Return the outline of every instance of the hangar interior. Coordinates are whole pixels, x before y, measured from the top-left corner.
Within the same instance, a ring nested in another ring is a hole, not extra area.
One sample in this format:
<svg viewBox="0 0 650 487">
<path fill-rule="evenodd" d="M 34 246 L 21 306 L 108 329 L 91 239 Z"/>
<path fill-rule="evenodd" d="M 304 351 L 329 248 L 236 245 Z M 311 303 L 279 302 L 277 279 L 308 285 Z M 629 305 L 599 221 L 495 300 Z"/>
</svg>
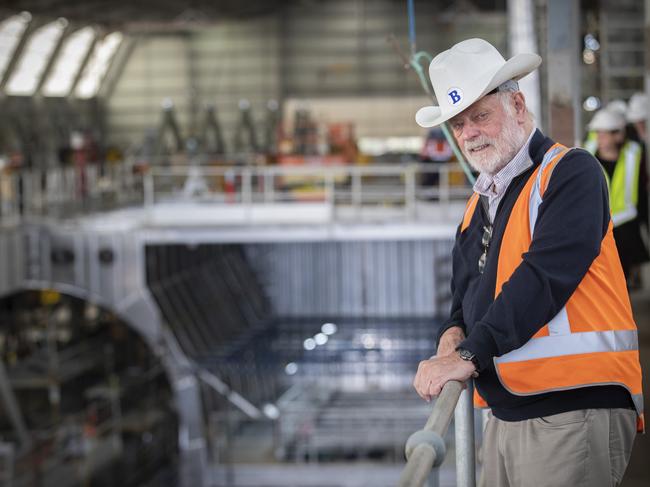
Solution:
<svg viewBox="0 0 650 487">
<path fill-rule="evenodd" d="M 613 100 L 628 99 L 650 83 L 647 50 L 650 2 L 630 0 L 389 0 L 109 1 L 10 0 L 0 5 L 0 470 L 0 486 L 395 486 L 404 467 L 404 447 L 409 435 L 422 427 L 432 409 L 411 388 L 418 362 L 435 354 L 435 335 L 450 306 L 451 249 L 474 177 L 442 132 L 418 128 L 413 114 L 432 100 L 417 78 L 433 55 L 468 37 L 485 38 L 505 54 L 531 50 L 545 58 L 539 72 L 521 81 L 539 128 L 568 145 L 582 145 L 592 113 Z M 646 264 L 631 295 L 640 335 L 642 360 L 649 354 L 650 276 Z M 623 487 L 648 485 L 650 442 L 639 438 Z M 431 485 L 456 485 L 454 425 L 445 437 L 449 453 Z M 476 447 L 481 447 L 481 413 L 475 413 Z M 413 64 L 418 49 L 427 51 Z"/>
</svg>

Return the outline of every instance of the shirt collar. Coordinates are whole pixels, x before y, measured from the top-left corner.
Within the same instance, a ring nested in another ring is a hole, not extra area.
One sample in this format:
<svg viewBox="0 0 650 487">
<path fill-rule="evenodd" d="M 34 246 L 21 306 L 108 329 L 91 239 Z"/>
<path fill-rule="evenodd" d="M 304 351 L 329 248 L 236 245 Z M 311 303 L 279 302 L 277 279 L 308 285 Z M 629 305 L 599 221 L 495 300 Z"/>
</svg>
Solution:
<svg viewBox="0 0 650 487">
<path fill-rule="evenodd" d="M 525 143 L 520 149 L 510 162 L 503 167 L 498 173 L 493 176 L 486 173 L 480 173 L 473 187 L 474 191 L 482 195 L 489 196 L 499 196 L 503 194 L 514 177 L 518 176 L 533 165 L 529 155 L 529 148 L 531 140 L 536 131 L 535 127 L 533 127 Z"/>
</svg>

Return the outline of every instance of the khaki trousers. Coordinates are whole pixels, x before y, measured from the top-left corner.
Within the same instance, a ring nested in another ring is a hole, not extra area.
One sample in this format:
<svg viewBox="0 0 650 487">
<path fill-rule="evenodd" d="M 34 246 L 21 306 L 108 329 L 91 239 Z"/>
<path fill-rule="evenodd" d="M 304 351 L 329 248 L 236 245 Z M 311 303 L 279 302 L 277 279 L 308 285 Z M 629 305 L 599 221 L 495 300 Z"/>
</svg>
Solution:
<svg viewBox="0 0 650 487">
<path fill-rule="evenodd" d="M 479 487 L 613 487 L 619 485 L 629 460 L 636 432 L 636 412 L 628 409 L 590 409 L 575 411 L 515 422 L 500 421 L 490 413 L 483 439 L 483 469 Z"/>
</svg>

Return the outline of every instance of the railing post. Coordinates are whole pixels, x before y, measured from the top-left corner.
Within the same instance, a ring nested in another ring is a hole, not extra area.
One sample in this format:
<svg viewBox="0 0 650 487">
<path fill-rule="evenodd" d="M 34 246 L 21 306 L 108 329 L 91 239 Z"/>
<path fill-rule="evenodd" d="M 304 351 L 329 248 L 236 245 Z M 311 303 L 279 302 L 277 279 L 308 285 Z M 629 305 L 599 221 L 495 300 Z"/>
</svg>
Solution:
<svg viewBox="0 0 650 487">
<path fill-rule="evenodd" d="M 155 196 L 154 191 L 154 182 L 153 178 L 152 169 L 150 169 L 143 176 L 144 201 L 145 207 L 149 208 L 154 205 L 154 200 Z"/>
<path fill-rule="evenodd" d="M 250 224 L 252 220 L 253 208 L 252 177 L 252 173 L 250 168 L 244 168 L 241 174 L 242 183 L 241 192 L 242 203 L 244 206 L 246 217 L 246 221 Z"/>
<path fill-rule="evenodd" d="M 242 203 L 249 206 L 252 204 L 252 176 L 251 171 L 248 167 L 242 171 L 241 175 L 242 179 Z"/>
<path fill-rule="evenodd" d="M 32 184 L 34 192 L 33 200 L 33 204 L 35 211 L 38 215 L 42 215 L 43 211 L 44 202 L 43 189 L 43 177 L 44 171 L 39 169 L 31 171 Z"/>
<path fill-rule="evenodd" d="M 361 211 L 362 197 L 362 186 L 361 173 L 359 168 L 355 168 L 354 172 L 352 174 L 352 203 L 357 217 L 360 216 Z"/>
<path fill-rule="evenodd" d="M 21 203 L 20 181 L 21 175 L 18 171 L 12 174 L 12 190 L 13 198 L 14 202 L 12 208 L 14 222 L 19 222 L 21 218 Z"/>
<path fill-rule="evenodd" d="M 335 192 L 335 186 L 334 173 L 331 171 L 327 171 L 325 174 L 325 182 L 324 180 L 325 188 L 325 199 L 326 203 L 330 206 L 332 213 L 332 220 L 336 219 L 335 218 L 336 207 Z"/>
<path fill-rule="evenodd" d="M 265 203 L 274 203 L 275 196 L 274 191 L 275 178 L 274 176 L 273 169 L 267 166 L 264 170 L 264 199 Z"/>
<path fill-rule="evenodd" d="M 473 382 L 469 380 L 466 388 L 462 392 L 455 410 L 455 429 L 456 461 L 457 487 L 475 487 L 476 483 L 475 458 L 474 412 L 473 405 Z"/>
<path fill-rule="evenodd" d="M 449 176 L 450 170 L 448 164 L 437 164 L 437 169 L 439 172 L 439 197 L 440 203 L 445 205 L 448 211 L 450 196 L 450 180 Z"/>
<path fill-rule="evenodd" d="M 22 203 L 22 213 L 23 217 L 27 217 L 31 216 L 31 207 L 33 200 L 33 190 L 32 185 L 31 170 L 27 170 L 19 173 L 19 178 L 22 182 L 22 191 L 20 194 L 20 199 Z"/>
<path fill-rule="evenodd" d="M 416 215 L 416 171 L 414 166 L 410 166 L 406 168 L 405 175 L 405 203 L 407 216 L 411 219 L 415 219 Z"/>
</svg>

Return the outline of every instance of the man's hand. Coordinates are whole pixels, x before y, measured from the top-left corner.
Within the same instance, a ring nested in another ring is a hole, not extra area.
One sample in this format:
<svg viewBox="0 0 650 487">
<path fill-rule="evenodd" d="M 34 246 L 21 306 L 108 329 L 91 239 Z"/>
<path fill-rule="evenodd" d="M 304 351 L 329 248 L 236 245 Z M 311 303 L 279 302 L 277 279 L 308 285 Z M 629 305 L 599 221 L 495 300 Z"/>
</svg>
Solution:
<svg viewBox="0 0 650 487">
<path fill-rule="evenodd" d="M 440 357 L 449 355 L 455 351 L 458 346 L 465 338 L 465 334 L 461 328 L 457 326 L 453 326 L 446 330 L 441 337 L 438 345 L 436 357 Z"/>
<path fill-rule="evenodd" d="M 463 382 L 470 378 L 476 371 L 474 364 L 472 362 L 461 359 L 457 352 L 444 356 L 436 357 L 420 362 L 413 384 L 417 392 L 422 398 L 428 402 L 435 396 L 439 395 L 446 382 L 453 380 Z"/>
</svg>

